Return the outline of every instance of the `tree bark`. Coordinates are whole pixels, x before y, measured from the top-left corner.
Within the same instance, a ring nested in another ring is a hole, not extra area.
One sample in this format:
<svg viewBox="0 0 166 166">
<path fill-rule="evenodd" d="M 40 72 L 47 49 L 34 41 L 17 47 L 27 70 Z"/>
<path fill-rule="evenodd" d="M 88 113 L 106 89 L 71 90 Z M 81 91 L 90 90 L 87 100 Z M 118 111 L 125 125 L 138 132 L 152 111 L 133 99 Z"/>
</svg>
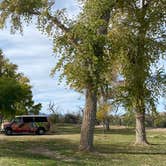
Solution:
<svg viewBox="0 0 166 166">
<path fill-rule="evenodd" d="M 106 131 L 109 131 L 110 130 L 110 126 L 109 128 L 110 124 L 110 120 L 108 119 L 106 119 L 105 122 Z"/>
<path fill-rule="evenodd" d="M 94 129 L 96 117 L 97 96 L 97 92 L 95 91 L 89 86 L 87 89 L 86 94 L 86 103 L 84 112 L 83 116 L 83 120 L 81 128 L 81 134 L 79 150 L 82 151 L 92 151 L 93 149 L 93 145 Z"/>
<path fill-rule="evenodd" d="M 136 140 L 135 144 L 138 145 L 148 145 L 148 142 L 146 137 L 145 124 L 145 112 L 136 112 Z"/>
</svg>

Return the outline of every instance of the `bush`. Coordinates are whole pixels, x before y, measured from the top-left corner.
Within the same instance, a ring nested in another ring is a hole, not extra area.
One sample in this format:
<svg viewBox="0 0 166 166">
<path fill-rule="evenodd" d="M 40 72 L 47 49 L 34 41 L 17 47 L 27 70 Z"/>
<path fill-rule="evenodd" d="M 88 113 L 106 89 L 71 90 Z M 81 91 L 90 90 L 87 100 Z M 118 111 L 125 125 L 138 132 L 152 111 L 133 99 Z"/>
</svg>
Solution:
<svg viewBox="0 0 166 166">
<path fill-rule="evenodd" d="M 81 121 L 81 116 L 78 114 L 74 115 L 76 114 L 71 114 L 69 113 L 65 115 L 64 118 L 64 122 L 66 123 L 79 124 Z"/>
<path fill-rule="evenodd" d="M 161 113 L 163 114 L 159 114 L 155 120 L 154 123 L 155 123 L 155 127 L 157 127 L 166 128 L 166 113 Z"/>
</svg>

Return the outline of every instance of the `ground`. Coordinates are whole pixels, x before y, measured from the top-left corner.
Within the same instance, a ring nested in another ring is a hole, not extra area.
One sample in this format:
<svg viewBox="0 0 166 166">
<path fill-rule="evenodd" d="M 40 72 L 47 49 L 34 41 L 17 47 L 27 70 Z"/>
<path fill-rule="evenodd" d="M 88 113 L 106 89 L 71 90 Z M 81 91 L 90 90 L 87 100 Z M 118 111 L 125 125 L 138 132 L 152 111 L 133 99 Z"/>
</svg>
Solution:
<svg viewBox="0 0 166 166">
<path fill-rule="evenodd" d="M 96 128 L 94 141 L 95 143 L 95 149 L 93 153 L 81 153 L 78 151 L 79 137 L 79 133 L 80 127 L 77 125 L 57 125 L 55 133 L 48 135 L 39 136 L 29 135 L 24 135 L 6 136 L 2 134 L 0 136 L 0 166 L 64 166 L 70 166 L 74 165 L 85 166 L 137 166 L 166 166 L 166 129 L 148 129 L 147 133 L 148 139 L 152 145 L 145 147 L 138 146 L 134 146 L 134 141 L 135 137 L 133 128 L 128 129 L 124 127 L 111 127 L 111 131 L 104 133 L 100 127 Z"/>
</svg>

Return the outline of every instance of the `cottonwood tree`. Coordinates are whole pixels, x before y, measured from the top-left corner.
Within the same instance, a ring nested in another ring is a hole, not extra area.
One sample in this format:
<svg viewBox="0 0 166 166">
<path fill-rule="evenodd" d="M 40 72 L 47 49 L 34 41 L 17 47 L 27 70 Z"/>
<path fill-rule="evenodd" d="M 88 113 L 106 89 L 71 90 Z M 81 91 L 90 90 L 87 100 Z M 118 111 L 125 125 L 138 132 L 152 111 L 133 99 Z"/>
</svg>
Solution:
<svg viewBox="0 0 166 166">
<path fill-rule="evenodd" d="M 164 71 L 161 69 L 158 70 L 156 66 L 160 59 L 165 57 L 166 53 L 166 47 L 165 43 L 166 29 L 165 25 L 166 21 L 166 8 L 165 1 L 161 0 L 129 0 L 123 1 L 119 0 L 117 7 L 118 8 L 115 12 L 114 18 L 112 21 L 112 28 L 110 32 L 110 39 L 115 39 L 111 41 L 114 53 L 117 54 L 117 58 L 121 65 L 121 73 L 125 81 L 125 86 L 120 90 L 123 94 L 123 100 L 126 107 L 130 110 L 135 112 L 136 120 L 136 144 L 146 145 L 148 142 L 146 137 L 145 126 L 145 113 L 150 109 L 152 110 L 154 106 L 162 92 L 165 88 L 165 78 Z"/>
<path fill-rule="evenodd" d="M 79 0 L 82 4 L 83 9 L 75 23 L 69 19 L 64 15 L 63 11 L 59 10 L 55 11 L 53 7 L 54 5 L 53 1 L 41 0 L 3 0 L 0 4 L 0 24 L 2 28 L 6 25 L 6 21 L 8 20 L 12 23 L 11 29 L 13 33 L 16 29 L 22 31 L 23 21 L 30 23 L 33 16 L 36 16 L 37 24 L 38 29 L 44 33 L 52 37 L 54 41 L 53 45 L 54 47 L 54 51 L 60 53 L 59 61 L 56 66 L 52 73 L 53 73 L 57 70 L 61 70 L 62 75 L 60 76 L 65 76 L 67 83 L 74 89 L 85 93 L 86 102 L 81 130 L 80 150 L 88 151 L 93 148 L 93 140 L 94 126 L 96 115 L 96 111 L 98 88 L 106 81 L 104 74 L 108 69 L 108 65 L 110 62 L 110 58 L 108 55 L 107 36 L 109 24 L 113 3 L 115 1 L 105 0 Z"/>
<path fill-rule="evenodd" d="M 82 125 L 81 129 L 80 150 L 88 151 L 93 148 L 93 137 L 96 114 L 97 100 L 98 90 L 100 86 L 107 82 L 104 74 L 108 67 L 109 61 L 109 57 L 105 49 L 107 39 L 107 35 L 112 5 L 109 0 L 101 1 L 97 1 L 89 0 L 84 3 L 83 10 L 79 18 L 73 26 L 71 30 L 67 33 L 58 39 L 56 48 L 60 48 L 63 55 L 56 67 L 55 70 L 62 69 L 62 75 L 66 76 L 69 85 L 78 91 L 85 93 L 86 102 L 83 117 Z M 74 43 L 67 40 L 68 39 L 72 39 L 74 36 Z"/>
<path fill-rule="evenodd" d="M 107 82 L 105 75 L 106 72 L 110 63 L 110 58 L 108 53 L 106 49 L 107 45 L 107 35 L 109 27 L 109 23 L 111 15 L 112 7 L 113 4 L 108 0 L 102 1 L 97 1 L 89 0 L 84 4 L 83 12 L 81 16 L 80 21 L 78 21 L 78 31 L 77 33 L 81 43 L 81 51 L 79 54 L 77 53 L 79 59 L 82 59 L 80 64 L 84 72 L 81 79 L 84 78 L 83 86 L 82 89 L 86 89 L 86 107 L 84 112 L 83 121 L 81 131 L 80 150 L 86 150 L 91 149 L 93 144 L 93 133 L 96 116 L 97 95 L 101 86 L 106 84 Z"/>
</svg>

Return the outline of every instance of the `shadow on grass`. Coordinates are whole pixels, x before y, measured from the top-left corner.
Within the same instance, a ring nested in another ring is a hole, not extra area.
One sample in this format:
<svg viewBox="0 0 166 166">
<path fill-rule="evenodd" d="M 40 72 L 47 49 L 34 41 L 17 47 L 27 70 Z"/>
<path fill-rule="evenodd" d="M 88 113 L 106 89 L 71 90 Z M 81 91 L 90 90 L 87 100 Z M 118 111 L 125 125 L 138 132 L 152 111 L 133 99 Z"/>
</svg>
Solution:
<svg viewBox="0 0 166 166">
<path fill-rule="evenodd" d="M 155 149 L 147 149 L 144 147 L 135 147 L 135 148 L 116 145 L 116 146 L 111 145 L 109 148 L 104 148 L 109 145 L 105 145 L 104 147 L 100 146 L 102 147 L 98 147 L 96 148 L 97 152 L 101 153 L 102 154 L 119 154 L 134 155 L 166 155 L 166 150 L 164 151 L 158 151 L 154 148 Z"/>
<path fill-rule="evenodd" d="M 105 144 L 101 144 L 97 146 L 96 147 L 96 151 L 102 154 L 117 154 L 134 155 L 166 155 L 166 147 L 165 149 L 166 145 L 164 144 L 151 144 L 148 146 L 141 146 L 129 145 L 129 143 L 125 143 L 127 144 L 125 146 L 124 143 L 119 143 L 121 144 L 110 144 L 112 145 Z"/>
<path fill-rule="evenodd" d="M 4 158 L 8 158 L 16 160 L 25 160 L 25 159 L 30 161 L 37 160 L 41 162 L 41 163 L 48 160 L 48 162 L 55 162 L 55 164 L 60 165 L 66 164 L 77 165 L 85 165 L 83 161 L 76 160 L 76 158 L 72 157 L 77 151 L 78 145 L 70 142 L 65 139 L 54 139 L 34 140 L 28 140 L 26 137 L 26 140 L 19 140 L 19 136 L 17 139 L 10 140 L 6 140 L 0 141 L 0 159 Z"/>
</svg>

